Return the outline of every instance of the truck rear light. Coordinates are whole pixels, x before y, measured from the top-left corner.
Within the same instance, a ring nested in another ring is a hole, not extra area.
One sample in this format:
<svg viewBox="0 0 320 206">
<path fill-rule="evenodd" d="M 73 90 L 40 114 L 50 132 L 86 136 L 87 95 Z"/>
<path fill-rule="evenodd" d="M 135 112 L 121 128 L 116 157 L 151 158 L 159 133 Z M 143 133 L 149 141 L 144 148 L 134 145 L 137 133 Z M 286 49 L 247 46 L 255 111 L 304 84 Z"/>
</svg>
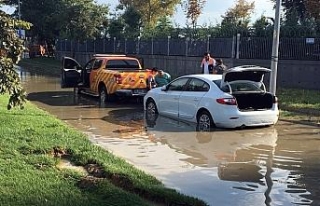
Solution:
<svg viewBox="0 0 320 206">
<path fill-rule="evenodd" d="M 218 99 L 215 100 L 220 104 L 229 105 L 237 105 L 236 99 L 234 98 L 220 98 Z"/>
<path fill-rule="evenodd" d="M 122 78 L 120 74 L 115 74 L 114 77 L 114 79 L 117 84 L 121 84 L 122 82 Z"/>
</svg>

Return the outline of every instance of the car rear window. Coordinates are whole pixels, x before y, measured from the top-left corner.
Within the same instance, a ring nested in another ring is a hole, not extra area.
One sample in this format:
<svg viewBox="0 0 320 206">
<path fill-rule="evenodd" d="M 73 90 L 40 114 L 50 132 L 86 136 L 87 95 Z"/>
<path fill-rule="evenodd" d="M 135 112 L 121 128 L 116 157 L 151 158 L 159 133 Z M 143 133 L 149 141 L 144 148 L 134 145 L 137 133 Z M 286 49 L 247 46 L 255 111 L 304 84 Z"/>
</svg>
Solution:
<svg viewBox="0 0 320 206">
<path fill-rule="evenodd" d="M 138 61 L 134 60 L 120 59 L 122 60 L 108 60 L 106 65 L 106 69 L 112 69 L 116 70 L 129 69 L 135 70 L 136 69 L 140 69 L 140 66 Z"/>
</svg>

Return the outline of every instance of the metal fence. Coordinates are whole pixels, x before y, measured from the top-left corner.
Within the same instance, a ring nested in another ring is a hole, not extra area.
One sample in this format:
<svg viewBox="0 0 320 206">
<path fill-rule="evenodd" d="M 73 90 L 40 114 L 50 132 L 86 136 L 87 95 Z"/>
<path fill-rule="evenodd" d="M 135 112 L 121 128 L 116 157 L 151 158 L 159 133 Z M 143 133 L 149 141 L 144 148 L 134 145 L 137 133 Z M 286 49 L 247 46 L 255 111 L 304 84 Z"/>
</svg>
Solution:
<svg viewBox="0 0 320 206">
<path fill-rule="evenodd" d="M 272 50 L 272 38 L 268 37 L 241 37 L 239 34 L 237 37 L 229 38 L 209 38 L 205 40 L 196 40 L 185 38 L 174 39 L 169 37 L 165 39 L 118 39 L 114 38 L 104 39 L 89 40 L 83 43 L 70 40 L 59 40 L 56 45 L 56 51 L 83 52 L 125 54 L 132 54 L 137 55 L 141 54 L 146 55 L 188 56 L 193 56 L 197 57 L 203 56 L 204 52 L 209 51 L 214 57 L 248 59 L 270 59 Z M 320 60 L 320 38 L 280 38 L 279 51 L 279 59 L 288 60 Z"/>
</svg>

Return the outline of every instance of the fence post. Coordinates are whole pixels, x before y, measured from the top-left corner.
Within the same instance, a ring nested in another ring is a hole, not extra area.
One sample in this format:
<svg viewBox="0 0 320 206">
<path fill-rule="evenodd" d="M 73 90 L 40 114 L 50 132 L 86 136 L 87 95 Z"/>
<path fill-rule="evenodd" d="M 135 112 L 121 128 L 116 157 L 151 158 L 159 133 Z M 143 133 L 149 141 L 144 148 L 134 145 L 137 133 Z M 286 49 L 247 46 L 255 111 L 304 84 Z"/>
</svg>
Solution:
<svg viewBox="0 0 320 206">
<path fill-rule="evenodd" d="M 107 39 L 103 38 L 103 53 L 106 53 L 106 45 L 105 47 L 106 43 L 105 40 Z"/>
<path fill-rule="evenodd" d="M 66 41 L 67 43 L 67 39 L 65 39 L 64 44 L 65 44 L 64 46 L 64 50 L 66 53 L 67 49 L 67 45 Z"/>
<path fill-rule="evenodd" d="M 169 35 L 167 38 L 167 56 L 170 56 L 170 40 L 171 36 Z"/>
<path fill-rule="evenodd" d="M 188 56 L 188 42 L 190 39 L 188 36 L 185 41 L 185 50 L 186 48 L 185 56 Z"/>
<path fill-rule="evenodd" d="M 136 50 L 137 54 L 141 53 L 140 52 L 140 38 L 142 37 L 138 36 L 138 38 Z"/>
<path fill-rule="evenodd" d="M 241 36 L 239 32 L 237 35 L 237 40 L 236 55 L 236 59 L 239 59 L 240 51 L 240 38 Z"/>
<path fill-rule="evenodd" d="M 113 53 L 116 53 L 116 37 L 113 37 Z"/>
<path fill-rule="evenodd" d="M 127 54 L 127 38 L 125 38 L 125 43 L 124 48 L 125 46 L 124 50 L 124 53 Z"/>
<path fill-rule="evenodd" d="M 231 53 L 231 58 L 234 59 L 235 58 L 235 54 L 236 42 L 236 36 L 233 36 L 232 41 L 232 46 L 231 50 L 232 48 Z"/>
<path fill-rule="evenodd" d="M 73 46 L 73 42 L 74 41 L 70 40 L 70 54 L 69 55 L 73 57 L 74 57 L 73 53 L 74 54 Z"/>
<path fill-rule="evenodd" d="M 94 37 L 93 42 L 93 52 L 96 53 L 96 44 L 95 43 L 96 39 Z"/>
<path fill-rule="evenodd" d="M 85 41 L 86 45 L 86 53 L 88 53 L 88 45 L 87 40 Z"/>
<path fill-rule="evenodd" d="M 210 40 L 211 34 L 208 34 L 207 37 L 207 51 L 209 54 L 210 50 Z"/>
<path fill-rule="evenodd" d="M 154 55 L 154 38 L 152 35 L 151 44 L 151 55 Z"/>
</svg>

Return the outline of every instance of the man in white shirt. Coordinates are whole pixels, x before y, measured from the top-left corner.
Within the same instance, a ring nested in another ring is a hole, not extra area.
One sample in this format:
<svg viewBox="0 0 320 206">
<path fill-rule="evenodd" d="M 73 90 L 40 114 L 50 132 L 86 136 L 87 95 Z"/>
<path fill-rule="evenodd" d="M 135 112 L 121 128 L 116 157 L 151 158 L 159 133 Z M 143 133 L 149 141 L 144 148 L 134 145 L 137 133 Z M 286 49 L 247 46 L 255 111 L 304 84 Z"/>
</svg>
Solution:
<svg viewBox="0 0 320 206">
<path fill-rule="evenodd" d="M 215 59 L 211 57 L 209 53 L 205 52 L 207 53 L 204 53 L 204 58 L 203 58 L 200 66 L 202 69 L 202 73 L 205 74 L 212 74 L 213 72 L 213 68 L 216 64 L 216 63 Z"/>
</svg>

